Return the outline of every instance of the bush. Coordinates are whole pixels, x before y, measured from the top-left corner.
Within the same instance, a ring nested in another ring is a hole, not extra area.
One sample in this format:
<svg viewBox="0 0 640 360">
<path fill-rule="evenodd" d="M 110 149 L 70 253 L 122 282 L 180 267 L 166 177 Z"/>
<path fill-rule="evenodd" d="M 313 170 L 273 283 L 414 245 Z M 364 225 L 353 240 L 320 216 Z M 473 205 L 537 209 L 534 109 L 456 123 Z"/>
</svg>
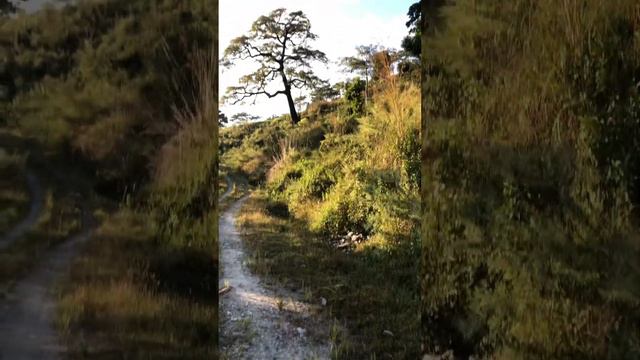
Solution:
<svg viewBox="0 0 640 360">
<path fill-rule="evenodd" d="M 298 203 L 305 199 L 322 199 L 325 194 L 335 185 L 340 175 L 339 170 L 334 165 L 315 162 L 307 160 L 304 160 L 295 167 L 300 170 L 302 175 L 288 188 L 287 193 L 292 203 Z"/>
<path fill-rule="evenodd" d="M 344 99 L 345 103 L 346 115 L 356 117 L 362 115 L 364 110 L 364 100 L 365 82 L 360 79 L 357 77 L 348 83 L 345 89 Z"/>
<path fill-rule="evenodd" d="M 362 183 L 355 179 L 346 178 L 336 185 L 326 197 L 320 208 L 309 226 L 314 231 L 330 235 L 345 234 L 350 231 L 358 232 L 367 234 L 371 232 L 372 227 L 369 221 L 371 215 L 373 211 L 372 200 L 367 194 Z"/>
</svg>

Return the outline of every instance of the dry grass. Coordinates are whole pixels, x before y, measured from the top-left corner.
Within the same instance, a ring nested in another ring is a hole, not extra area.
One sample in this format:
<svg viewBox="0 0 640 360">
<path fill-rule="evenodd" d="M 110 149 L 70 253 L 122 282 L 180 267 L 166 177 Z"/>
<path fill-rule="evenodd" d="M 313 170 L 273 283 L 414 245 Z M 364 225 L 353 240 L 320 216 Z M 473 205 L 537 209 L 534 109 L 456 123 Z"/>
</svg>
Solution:
<svg viewBox="0 0 640 360">
<path fill-rule="evenodd" d="M 273 156 L 272 164 L 267 173 L 267 181 L 272 182 L 276 176 L 280 174 L 282 170 L 288 166 L 296 152 L 292 139 L 290 138 L 279 139 L 278 144 L 279 150 L 274 158 Z"/>
<path fill-rule="evenodd" d="M 390 77 L 378 91 L 370 111 L 370 115 L 364 118 L 361 125 L 361 134 L 365 137 L 367 142 L 373 145 L 373 155 L 368 157 L 369 161 L 367 165 L 369 169 L 398 169 L 402 161 L 399 155 L 401 142 L 405 140 L 410 132 L 420 130 L 420 87 L 401 81 L 394 77 Z"/>
<path fill-rule="evenodd" d="M 202 262 L 202 257 L 183 249 L 167 248 L 153 241 L 155 226 L 149 216 L 123 209 L 105 220 L 81 256 L 75 261 L 70 274 L 70 280 L 61 291 L 57 323 L 71 351 L 70 358 L 126 358 L 130 359 L 173 358 L 193 359 L 215 358 L 217 330 L 217 319 L 214 293 L 215 289 L 180 286 L 176 279 L 192 284 L 193 277 L 203 275 L 186 272 L 183 264 Z"/>
<path fill-rule="evenodd" d="M 409 293 L 405 285 L 408 275 L 411 279 L 416 275 L 399 273 L 398 269 L 411 268 L 378 257 L 379 248 L 362 248 L 350 255 L 333 249 L 321 238 L 309 232 L 307 225 L 304 221 L 274 216 L 267 210 L 268 201 L 262 191 L 257 191 L 249 198 L 238 217 L 238 223 L 250 252 L 250 266 L 255 272 L 273 282 L 304 293 L 307 301 L 318 304 L 322 296 L 329 301 L 321 315 L 337 323 L 331 340 L 334 344 L 333 359 L 410 358 L 418 354 L 418 339 L 415 335 L 419 320 L 417 312 L 407 312 L 406 308 L 417 308 L 417 294 Z M 394 336 L 383 335 L 384 330 L 392 331 Z"/>
<path fill-rule="evenodd" d="M 203 178 L 208 176 L 215 161 L 218 147 L 217 136 L 217 112 L 216 91 L 215 86 L 217 74 L 217 61 L 214 53 L 201 51 L 195 54 L 192 63 L 194 69 L 192 89 L 186 92 L 184 103 L 174 107 L 175 120 L 179 129 L 175 136 L 162 147 L 156 159 L 154 176 L 156 188 L 160 191 L 169 190 L 181 185 L 189 189 L 198 188 Z"/>
</svg>

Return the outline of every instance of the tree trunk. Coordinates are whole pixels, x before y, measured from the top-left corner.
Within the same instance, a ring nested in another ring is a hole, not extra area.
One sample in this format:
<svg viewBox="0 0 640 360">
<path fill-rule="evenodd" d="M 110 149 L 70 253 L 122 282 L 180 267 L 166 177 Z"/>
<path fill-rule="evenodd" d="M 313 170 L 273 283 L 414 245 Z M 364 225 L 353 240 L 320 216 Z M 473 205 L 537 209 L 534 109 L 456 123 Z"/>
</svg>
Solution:
<svg viewBox="0 0 640 360">
<path fill-rule="evenodd" d="M 285 89 L 285 94 L 287 98 L 290 113 L 292 121 L 294 125 L 298 123 L 300 120 L 298 113 L 297 113 L 291 92 L 291 87 L 286 76 L 282 67 L 281 68 L 280 73 L 282 78 Z"/>
<path fill-rule="evenodd" d="M 297 124 L 300 120 L 299 116 L 295 108 L 295 105 L 292 97 L 290 88 L 287 88 L 286 93 L 289 109 L 291 117 L 293 124 Z"/>
<path fill-rule="evenodd" d="M 367 108 L 368 92 L 368 69 L 367 72 L 365 74 L 365 100 L 364 98 L 365 112 Z"/>
</svg>

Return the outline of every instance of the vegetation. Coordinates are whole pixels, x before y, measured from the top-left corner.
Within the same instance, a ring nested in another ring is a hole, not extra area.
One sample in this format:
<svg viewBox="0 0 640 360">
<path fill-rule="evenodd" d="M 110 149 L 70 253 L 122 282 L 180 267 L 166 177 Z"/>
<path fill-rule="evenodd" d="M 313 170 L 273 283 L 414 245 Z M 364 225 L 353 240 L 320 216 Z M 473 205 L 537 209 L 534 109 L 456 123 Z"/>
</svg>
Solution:
<svg viewBox="0 0 640 360">
<path fill-rule="evenodd" d="M 306 301 L 317 302 L 323 297 L 328 303 L 322 315 L 335 322 L 332 337 L 334 358 L 364 359 L 377 358 L 416 358 L 419 354 L 419 343 L 415 335 L 419 328 L 418 307 L 419 208 L 420 158 L 419 115 L 419 88 L 414 76 L 393 73 L 388 49 L 378 49 L 365 62 L 380 65 L 371 67 L 372 76 L 368 79 L 371 96 L 365 106 L 365 82 L 356 77 L 347 82 L 341 96 L 332 91 L 316 92 L 316 98 L 301 115 L 301 121 L 294 125 L 287 116 L 261 122 L 244 124 L 221 129 L 220 138 L 221 164 L 230 172 L 245 176 L 254 188 L 238 219 L 251 255 L 250 265 L 254 271 L 277 283 L 304 293 Z M 362 236 L 363 241 L 346 246 L 340 239 Z"/>
<path fill-rule="evenodd" d="M 6 233 L 12 225 L 18 223 L 21 219 L 25 217 L 28 210 L 29 196 L 29 191 L 27 187 L 24 169 L 25 158 L 23 154 L 16 152 L 9 152 L 11 149 L 0 148 L 0 210 L 0 234 Z"/>
<path fill-rule="evenodd" d="M 0 133 L 0 141 L 3 145 L 0 154 L 4 154 L 1 161 L 0 172 L 2 180 L 0 184 L 0 198 L 3 203 L 2 218 L 0 229 L 0 286 L 0 300 L 8 295 L 15 284 L 46 256 L 47 251 L 62 242 L 72 234 L 81 229 L 81 209 L 80 194 L 84 193 L 85 185 L 81 180 L 78 172 L 51 158 L 45 159 L 39 148 L 34 144 L 17 135 L 3 129 Z M 32 202 L 36 203 L 36 207 L 40 209 L 38 217 L 33 219 L 35 223 L 14 241 L 7 241 L 5 237 L 14 226 L 26 218 Z M 27 176 L 38 177 L 37 184 L 31 184 L 41 193 L 34 198 L 33 190 L 27 186 Z M 65 182 L 60 181 L 59 172 L 66 172 L 69 177 Z M 89 202 L 94 200 L 87 197 L 84 201 Z"/>
<path fill-rule="evenodd" d="M 516 0 L 512 1 L 470 0 L 424 5 L 422 56 L 425 78 L 423 85 L 424 137 L 422 199 L 424 206 L 423 222 L 422 325 L 424 350 L 434 354 L 452 350 L 455 356 L 500 359 L 631 359 L 640 357 L 640 241 L 636 208 L 639 202 L 639 149 L 640 11 L 637 1 L 586 1 Z"/>
<path fill-rule="evenodd" d="M 32 14 L 0 19 L 0 77 L 3 81 L 0 106 L 4 110 L 0 125 L 32 143 L 26 149 L 42 149 L 42 160 L 31 164 L 39 173 L 44 167 L 57 170 L 63 183 L 76 176 L 90 185 L 75 203 L 90 208 L 101 224 L 73 267 L 68 280 L 61 288 L 58 324 L 65 335 L 73 357 L 109 356 L 146 359 L 157 355 L 185 358 L 213 357 L 217 350 L 217 298 L 216 294 L 217 252 L 216 190 L 217 186 L 217 38 L 217 2 L 198 0 L 86 0 L 58 9 L 48 8 Z M 30 235 L 16 243 L 15 249 L 1 254 L 4 260 L 30 259 L 31 243 L 45 243 L 46 237 Z M 71 224 L 78 221 L 79 213 L 60 221 Z M 90 201 L 94 193 L 103 200 Z"/>
<path fill-rule="evenodd" d="M 17 9 L 18 0 L 14 1 L 8 0 L 0 0 L 0 16 L 2 16 L 13 13 L 18 10 Z M 26 0 L 20 0 L 24 2 Z"/>
</svg>

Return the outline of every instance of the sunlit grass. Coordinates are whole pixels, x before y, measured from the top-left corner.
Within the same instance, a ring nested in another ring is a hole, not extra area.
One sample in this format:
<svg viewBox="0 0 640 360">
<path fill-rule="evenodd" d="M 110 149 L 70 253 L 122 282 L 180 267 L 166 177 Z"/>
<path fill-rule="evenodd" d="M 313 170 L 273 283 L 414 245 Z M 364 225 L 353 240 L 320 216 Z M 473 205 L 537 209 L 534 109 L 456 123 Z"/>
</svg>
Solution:
<svg viewBox="0 0 640 360">
<path fill-rule="evenodd" d="M 365 247 L 350 256 L 332 248 L 320 237 L 310 232 L 303 221 L 277 218 L 268 214 L 266 210 L 268 199 L 259 191 L 250 197 L 237 219 L 244 238 L 251 252 L 250 268 L 271 281 L 302 292 L 311 304 L 319 305 L 323 296 L 327 301 L 327 308 L 320 307 L 320 315 L 332 319 L 340 319 L 348 330 L 337 330 L 332 340 L 335 344 L 336 358 L 367 358 L 364 354 L 386 355 L 401 358 L 417 351 L 417 338 L 411 338 L 418 325 L 418 313 L 405 310 L 416 308 L 417 296 L 404 282 L 405 271 L 412 271 L 403 266 L 397 267 L 392 260 L 376 259 L 377 245 L 371 250 Z M 384 330 L 393 331 L 395 338 L 383 334 Z"/>
<path fill-rule="evenodd" d="M 173 282 L 173 278 L 193 279 L 207 274 L 186 272 L 179 264 L 166 265 L 166 252 L 171 252 L 174 258 L 184 257 L 185 261 L 201 261 L 177 248 L 171 250 L 153 241 L 154 231 L 153 221 L 146 215 L 124 209 L 107 218 L 87 245 L 82 256 L 74 261 L 68 282 L 61 289 L 57 324 L 71 350 L 71 358 L 122 357 L 141 359 L 160 357 L 199 358 L 212 357 L 216 351 L 217 319 L 214 294 L 215 286 L 210 287 L 208 295 L 186 285 L 182 288 Z"/>
</svg>

